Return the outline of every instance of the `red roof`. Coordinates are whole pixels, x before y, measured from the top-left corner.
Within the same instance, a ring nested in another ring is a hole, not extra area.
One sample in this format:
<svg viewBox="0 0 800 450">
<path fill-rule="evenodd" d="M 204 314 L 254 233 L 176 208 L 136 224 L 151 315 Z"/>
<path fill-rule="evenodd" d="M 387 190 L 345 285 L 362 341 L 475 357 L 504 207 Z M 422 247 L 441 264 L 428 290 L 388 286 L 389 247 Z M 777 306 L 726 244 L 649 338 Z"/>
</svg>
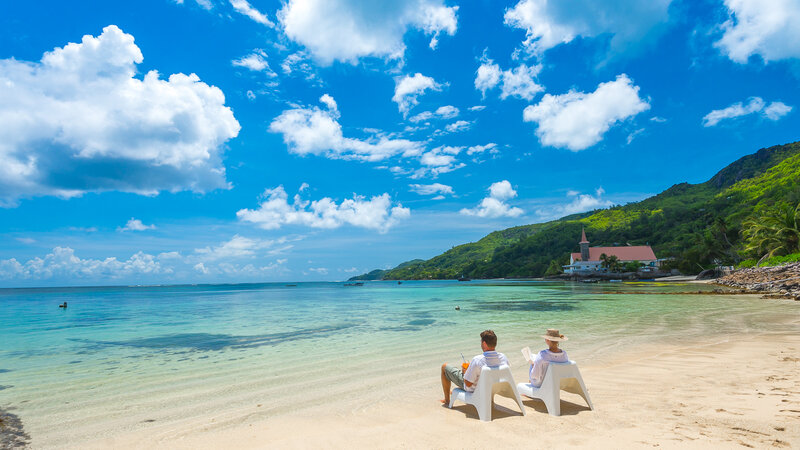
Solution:
<svg viewBox="0 0 800 450">
<path fill-rule="evenodd" d="M 588 241 L 585 233 L 585 229 L 582 229 L 582 234 L 580 244 L 584 243 L 588 243 L 590 241 Z"/>
<path fill-rule="evenodd" d="M 657 259 L 651 247 L 649 246 L 620 246 L 616 247 L 589 247 L 589 261 L 600 261 L 600 255 L 604 253 L 609 256 L 616 255 L 620 261 L 648 261 Z M 581 259 L 581 252 L 571 253 L 573 261 Z"/>
</svg>

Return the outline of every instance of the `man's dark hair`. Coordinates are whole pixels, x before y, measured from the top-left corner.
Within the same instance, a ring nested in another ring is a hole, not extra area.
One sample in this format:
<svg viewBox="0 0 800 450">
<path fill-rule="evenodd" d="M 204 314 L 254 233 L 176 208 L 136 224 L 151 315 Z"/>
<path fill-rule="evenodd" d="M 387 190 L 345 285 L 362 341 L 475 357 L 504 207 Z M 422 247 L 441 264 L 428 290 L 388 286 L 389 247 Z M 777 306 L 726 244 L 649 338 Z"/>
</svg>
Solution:
<svg viewBox="0 0 800 450">
<path fill-rule="evenodd" d="M 480 334 L 482 342 L 485 342 L 488 346 L 492 348 L 496 347 L 497 341 L 497 337 L 493 331 L 491 330 L 485 330 Z"/>
</svg>

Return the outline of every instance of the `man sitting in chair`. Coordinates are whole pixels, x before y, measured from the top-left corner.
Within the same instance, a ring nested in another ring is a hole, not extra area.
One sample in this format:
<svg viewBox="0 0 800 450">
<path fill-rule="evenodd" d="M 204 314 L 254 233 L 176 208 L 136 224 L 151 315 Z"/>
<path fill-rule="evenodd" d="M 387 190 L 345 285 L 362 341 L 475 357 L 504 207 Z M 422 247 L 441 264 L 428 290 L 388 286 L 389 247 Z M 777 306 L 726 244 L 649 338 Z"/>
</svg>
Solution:
<svg viewBox="0 0 800 450">
<path fill-rule="evenodd" d="M 486 330 L 480 334 L 483 353 L 475 356 L 469 364 L 464 363 L 461 367 L 452 366 L 445 363 L 441 367 L 441 381 L 445 399 L 441 401 L 445 406 L 449 406 L 451 391 L 451 382 L 468 392 L 474 392 L 476 386 L 482 369 L 485 366 L 496 367 L 504 364 L 509 365 L 508 360 L 505 355 L 495 350 L 497 342 L 497 337 L 492 330 Z"/>
</svg>

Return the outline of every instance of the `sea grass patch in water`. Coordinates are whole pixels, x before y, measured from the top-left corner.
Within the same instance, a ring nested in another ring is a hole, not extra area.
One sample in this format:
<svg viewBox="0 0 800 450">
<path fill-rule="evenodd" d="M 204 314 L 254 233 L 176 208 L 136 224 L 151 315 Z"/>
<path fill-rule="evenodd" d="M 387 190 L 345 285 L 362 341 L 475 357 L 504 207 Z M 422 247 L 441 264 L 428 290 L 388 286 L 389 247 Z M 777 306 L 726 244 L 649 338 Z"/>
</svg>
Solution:
<svg viewBox="0 0 800 450">
<path fill-rule="evenodd" d="M 0 409 L 0 448 L 5 449 L 15 449 L 27 447 L 31 437 L 25 432 L 21 419 L 17 416 L 5 410 Z"/>
<path fill-rule="evenodd" d="M 149 349 L 168 350 L 189 349 L 199 351 L 217 351 L 225 349 L 234 349 L 251 348 L 263 346 L 276 345 L 290 341 L 296 341 L 300 339 L 311 339 L 329 335 L 332 333 L 357 326 L 357 322 L 335 325 L 331 325 L 315 328 L 302 329 L 297 331 L 257 335 L 242 335 L 199 333 L 187 333 L 164 335 L 145 338 L 139 338 L 122 341 L 98 341 L 74 340 L 86 343 L 95 349 L 99 349 L 110 346 L 117 346 Z"/>
<path fill-rule="evenodd" d="M 576 302 L 552 301 L 530 300 L 524 301 L 485 302 L 472 304 L 470 308 L 484 312 L 491 311 L 515 311 L 519 312 L 532 311 L 546 312 L 551 311 L 571 311 L 577 309 Z"/>
<path fill-rule="evenodd" d="M 436 322 L 436 320 L 432 319 L 415 319 L 417 320 L 412 320 L 408 322 L 407 321 L 407 325 L 418 326 L 423 326 L 430 325 Z"/>
</svg>

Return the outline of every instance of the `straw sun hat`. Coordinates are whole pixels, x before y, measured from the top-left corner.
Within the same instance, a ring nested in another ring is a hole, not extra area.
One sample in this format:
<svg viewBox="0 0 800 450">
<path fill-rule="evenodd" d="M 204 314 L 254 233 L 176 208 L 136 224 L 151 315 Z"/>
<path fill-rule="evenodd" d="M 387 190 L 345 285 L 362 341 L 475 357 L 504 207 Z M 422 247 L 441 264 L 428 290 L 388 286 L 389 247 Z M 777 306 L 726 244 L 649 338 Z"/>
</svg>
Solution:
<svg viewBox="0 0 800 450">
<path fill-rule="evenodd" d="M 557 329 L 547 329 L 546 335 L 542 335 L 543 338 L 547 340 L 558 342 L 562 341 L 566 341 L 569 339 L 568 338 L 562 334 L 561 335 Z"/>
</svg>

